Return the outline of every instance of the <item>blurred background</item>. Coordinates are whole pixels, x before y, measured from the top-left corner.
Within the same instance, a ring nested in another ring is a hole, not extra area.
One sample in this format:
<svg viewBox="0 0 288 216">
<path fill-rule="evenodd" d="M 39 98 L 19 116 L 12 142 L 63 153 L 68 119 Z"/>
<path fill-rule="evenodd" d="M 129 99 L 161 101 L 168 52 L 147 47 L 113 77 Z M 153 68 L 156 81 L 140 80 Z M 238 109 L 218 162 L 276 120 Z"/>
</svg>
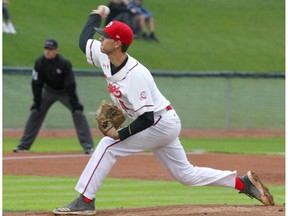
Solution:
<svg viewBox="0 0 288 216">
<path fill-rule="evenodd" d="M 160 42 L 147 41 L 139 39 L 135 40 L 128 53 L 140 61 L 154 74 L 155 80 L 163 94 L 167 97 L 181 118 L 183 128 L 229 130 L 235 129 L 248 130 L 258 129 L 269 130 L 284 130 L 285 122 L 285 0 L 279 0 L 166 0 L 144 0 L 144 5 L 153 12 L 155 24 L 155 32 Z M 49 38 L 55 38 L 59 43 L 59 53 L 67 58 L 72 62 L 76 77 L 78 92 L 90 125 L 94 129 L 93 115 L 101 100 L 109 98 L 105 80 L 98 68 L 94 68 L 86 62 L 86 58 L 78 46 L 79 35 L 91 10 L 96 8 L 100 4 L 108 5 L 110 1 L 80 0 L 11 0 L 7 7 L 16 30 L 17 34 L 3 33 L 3 131 L 23 129 L 29 114 L 29 110 L 32 103 L 31 75 L 34 62 L 43 52 L 43 42 Z M 70 112 L 58 102 L 49 111 L 42 129 L 58 128 L 74 128 Z"/>
</svg>

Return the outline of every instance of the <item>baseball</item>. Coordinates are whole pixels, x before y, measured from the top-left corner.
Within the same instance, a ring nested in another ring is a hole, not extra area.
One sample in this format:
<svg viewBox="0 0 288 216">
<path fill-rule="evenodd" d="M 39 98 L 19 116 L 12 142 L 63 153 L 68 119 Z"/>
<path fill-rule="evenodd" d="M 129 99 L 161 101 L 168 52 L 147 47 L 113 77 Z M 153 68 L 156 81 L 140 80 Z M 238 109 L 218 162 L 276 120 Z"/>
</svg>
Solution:
<svg viewBox="0 0 288 216">
<path fill-rule="evenodd" d="M 97 8 L 102 11 L 104 12 L 102 13 L 106 16 L 108 16 L 110 12 L 110 11 L 109 7 L 108 7 L 104 5 L 101 5 Z"/>
</svg>

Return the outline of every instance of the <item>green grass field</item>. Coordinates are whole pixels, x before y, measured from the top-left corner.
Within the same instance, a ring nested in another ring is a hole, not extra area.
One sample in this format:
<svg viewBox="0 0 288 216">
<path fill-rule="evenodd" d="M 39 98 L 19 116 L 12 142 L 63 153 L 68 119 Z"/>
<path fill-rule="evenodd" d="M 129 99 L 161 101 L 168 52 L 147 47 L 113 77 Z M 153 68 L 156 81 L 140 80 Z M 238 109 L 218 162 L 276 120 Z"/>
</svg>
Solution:
<svg viewBox="0 0 288 216">
<path fill-rule="evenodd" d="M 97 196 L 96 204 L 98 209 L 134 208 L 140 207 L 169 205 L 186 204 L 236 204 L 251 205 L 260 204 L 255 200 L 251 200 L 244 195 L 237 195 L 237 191 L 232 190 L 228 188 L 210 187 L 196 187 L 190 188 L 173 181 L 148 181 L 117 179 L 107 178 L 103 184 Z M 69 203 L 79 194 L 73 189 L 78 179 L 74 177 L 50 177 L 28 176 L 3 176 L 3 212 L 14 211 L 50 211 L 57 207 L 65 205 Z M 267 185 L 270 191 L 274 196 L 275 202 L 279 205 L 285 204 L 285 187 L 281 186 Z"/>
<path fill-rule="evenodd" d="M 274 137 L 270 138 L 192 138 L 194 139 L 186 138 L 182 138 L 181 141 L 184 148 L 186 152 L 201 151 L 206 152 L 225 153 L 248 154 L 261 154 L 280 155 L 284 155 L 285 151 L 285 141 L 284 137 Z M 81 146 L 79 144 L 78 140 L 74 138 L 37 138 L 34 143 L 31 149 L 31 152 L 82 152 Z M 5 138 L 3 141 L 3 152 L 11 152 L 14 147 L 18 145 L 20 139 L 16 138 Z M 94 141 L 95 145 L 99 142 L 100 138 L 94 137 Z"/>
<path fill-rule="evenodd" d="M 256 200 L 251 200 L 243 195 L 238 196 L 234 190 L 215 187 L 196 187 L 190 188 L 182 185 L 174 181 L 151 181 L 116 179 L 107 178 L 105 181 L 98 195 L 97 202 L 98 209 L 133 208 L 139 207 L 160 205 L 191 204 L 238 204 L 253 205 L 258 204 Z M 51 177 L 29 176 L 17 176 L 3 175 L 3 211 L 36 211 L 38 210 L 49 211 L 58 206 L 65 205 L 77 196 L 77 192 L 73 189 L 78 179 L 74 177 Z M 186 152 L 190 152 L 202 150 L 208 152 L 234 153 L 251 154 L 251 158 L 255 154 L 285 155 L 285 141 L 283 137 L 279 138 L 274 138 L 209 138 L 205 138 L 181 139 Z M 82 152 L 81 148 L 76 139 L 68 138 L 38 138 L 31 149 L 32 152 L 65 152 L 69 151 Z M 276 204 L 281 205 L 285 202 L 285 186 L 273 185 L 267 185 L 274 197 Z M 12 138 L 3 139 L 3 152 L 10 152 L 18 144 L 18 139 Z M 96 144 L 100 138 L 94 138 Z"/>
<path fill-rule="evenodd" d="M 128 52 L 151 70 L 172 70 L 201 71 L 209 70 L 256 71 L 266 72 L 275 71 L 284 71 L 285 55 L 285 15 L 284 0 L 204 0 L 146 0 L 145 4 L 154 14 L 156 26 L 156 33 L 161 43 L 148 43 L 138 39 Z M 78 40 L 80 32 L 88 16 L 89 12 L 100 4 L 107 4 L 109 0 L 84 0 L 78 1 L 64 0 L 36 0 L 13 0 L 9 6 L 11 17 L 18 32 L 16 35 L 3 34 L 3 65 L 12 66 L 25 66 L 32 67 L 36 57 L 41 54 L 44 40 L 48 38 L 55 38 L 59 41 L 61 53 L 71 60 L 75 68 L 91 68 L 86 61 L 85 57 L 78 47 Z"/>
</svg>

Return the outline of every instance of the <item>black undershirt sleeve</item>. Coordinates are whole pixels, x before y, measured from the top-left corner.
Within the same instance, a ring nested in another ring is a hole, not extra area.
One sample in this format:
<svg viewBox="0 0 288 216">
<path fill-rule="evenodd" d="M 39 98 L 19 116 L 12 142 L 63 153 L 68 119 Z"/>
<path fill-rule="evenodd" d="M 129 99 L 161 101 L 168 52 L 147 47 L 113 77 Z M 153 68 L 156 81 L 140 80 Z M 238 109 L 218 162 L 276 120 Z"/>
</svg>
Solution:
<svg viewBox="0 0 288 216">
<path fill-rule="evenodd" d="M 93 39 L 94 33 L 95 35 L 95 31 L 94 27 L 100 27 L 101 23 L 101 16 L 98 14 L 90 14 L 86 23 L 84 27 L 81 32 L 79 40 L 79 45 L 80 49 L 84 52 L 85 55 L 86 51 L 86 46 L 88 39 Z"/>
<path fill-rule="evenodd" d="M 153 125 L 154 123 L 154 112 L 147 112 L 140 116 L 129 125 L 126 127 L 118 131 L 120 138 L 121 141 L 125 140 L 127 138 L 132 135 L 137 133 Z"/>
</svg>

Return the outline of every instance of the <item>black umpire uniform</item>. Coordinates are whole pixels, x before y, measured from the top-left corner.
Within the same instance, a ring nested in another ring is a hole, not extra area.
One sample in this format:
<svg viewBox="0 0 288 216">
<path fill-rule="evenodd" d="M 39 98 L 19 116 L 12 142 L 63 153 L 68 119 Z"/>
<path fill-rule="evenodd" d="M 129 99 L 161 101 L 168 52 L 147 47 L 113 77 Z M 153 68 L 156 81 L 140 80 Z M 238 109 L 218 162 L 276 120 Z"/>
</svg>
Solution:
<svg viewBox="0 0 288 216">
<path fill-rule="evenodd" d="M 73 120 L 81 146 L 84 150 L 85 154 L 90 154 L 93 152 L 94 144 L 87 120 L 83 113 L 83 107 L 80 103 L 77 95 L 75 78 L 72 70 L 72 66 L 70 62 L 59 54 L 57 52 L 58 44 L 56 40 L 50 39 L 45 41 L 44 47 L 45 51 L 43 55 L 36 60 L 32 76 L 32 89 L 34 98 L 34 102 L 31 107 L 31 112 L 25 127 L 24 133 L 18 146 L 12 152 L 27 152 L 31 147 L 39 131 L 47 113 L 52 104 L 57 101 L 61 102 L 66 107 L 71 111 Z"/>
</svg>

